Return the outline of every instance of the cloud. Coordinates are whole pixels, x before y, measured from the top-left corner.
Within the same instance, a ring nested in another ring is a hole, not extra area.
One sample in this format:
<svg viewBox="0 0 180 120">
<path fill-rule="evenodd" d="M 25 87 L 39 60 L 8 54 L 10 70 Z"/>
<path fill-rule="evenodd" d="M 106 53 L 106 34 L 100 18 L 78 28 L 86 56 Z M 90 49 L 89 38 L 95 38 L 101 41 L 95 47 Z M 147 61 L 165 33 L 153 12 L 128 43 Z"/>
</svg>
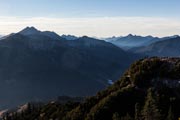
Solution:
<svg viewBox="0 0 180 120">
<path fill-rule="evenodd" d="M 17 32 L 27 26 L 34 26 L 41 30 L 47 30 L 54 31 L 60 34 L 71 34 L 75 35 L 80 36 L 84 35 L 101 37 L 114 36 L 126 35 L 130 33 L 134 34 L 143 35 L 165 36 L 170 35 L 179 34 L 180 32 L 180 19 L 176 18 L 168 18 L 146 17 L 107 17 L 75 18 L 57 18 L 35 17 L 31 18 L 25 17 L 0 17 L 0 34 L 8 34 L 12 32 Z"/>
</svg>

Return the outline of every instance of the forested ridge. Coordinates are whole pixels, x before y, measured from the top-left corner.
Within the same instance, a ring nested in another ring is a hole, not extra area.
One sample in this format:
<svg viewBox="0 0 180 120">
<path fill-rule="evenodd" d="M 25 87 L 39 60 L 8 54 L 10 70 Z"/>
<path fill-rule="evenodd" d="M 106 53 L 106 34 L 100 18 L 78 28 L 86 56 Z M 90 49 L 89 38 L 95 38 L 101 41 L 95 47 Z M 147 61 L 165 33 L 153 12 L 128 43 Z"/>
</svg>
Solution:
<svg viewBox="0 0 180 120">
<path fill-rule="evenodd" d="M 139 60 L 131 65 L 131 66 L 118 81 L 111 86 L 104 90 L 99 92 L 94 96 L 87 98 L 82 102 L 76 102 L 69 101 L 65 103 L 51 102 L 44 105 L 34 105 L 29 103 L 27 109 L 19 113 L 17 112 L 6 113 L 3 118 L 3 120 L 51 120 L 49 119 L 56 120 L 177 120 L 180 116 L 180 58 L 160 58 L 155 57 L 151 58 L 147 58 Z"/>
</svg>

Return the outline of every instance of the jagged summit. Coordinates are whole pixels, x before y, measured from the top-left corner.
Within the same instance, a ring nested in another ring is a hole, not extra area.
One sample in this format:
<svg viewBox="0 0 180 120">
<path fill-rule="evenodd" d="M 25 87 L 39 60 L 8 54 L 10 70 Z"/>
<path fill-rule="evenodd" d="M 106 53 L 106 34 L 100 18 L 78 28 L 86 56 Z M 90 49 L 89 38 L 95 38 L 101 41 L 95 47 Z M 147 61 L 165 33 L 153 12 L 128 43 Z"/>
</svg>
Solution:
<svg viewBox="0 0 180 120">
<path fill-rule="evenodd" d="M 67 35 L 63 34 L 61 37 L 67 40 L 75 40 L 79 38 L 79 37 L 72 35 Z"/>
<path fill-rule="evenodd" d="M 27 27 L 25 28 L 19 32 L 20 34 L 24 35 L 28 35 L 37 34 L 41 32 L 34 27 Z"/>
<path fill-rule="evenodd" d="M 32 26 L 33 27 L 27 27 L 22 30 L 19 32 L 18 33 L 22 35 L 27 36 L 33 38 L 31 37 L 36 38 L 38 38 L 39 39 L 43 37 L 47 37 L 54 40 L 61 40 L 65 39 L 63 38 L 56 33 L 52 31 L 41 31 Z"/>
<path fill-rule="evenodd" d="M 128 34 L 127 37 L 133 37 L 134 35 L 133 34 Z M 135 35 L 135 36 L 137 36 Z"/>
</svg>

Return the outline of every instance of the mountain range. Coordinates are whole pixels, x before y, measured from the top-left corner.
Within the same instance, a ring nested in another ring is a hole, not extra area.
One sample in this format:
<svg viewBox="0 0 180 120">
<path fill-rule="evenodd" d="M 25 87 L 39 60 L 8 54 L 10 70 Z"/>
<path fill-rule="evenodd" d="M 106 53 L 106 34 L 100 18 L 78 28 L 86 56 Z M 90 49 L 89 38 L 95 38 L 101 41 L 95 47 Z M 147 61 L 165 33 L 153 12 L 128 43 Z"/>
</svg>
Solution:
<svg viewBox="0 0 180 120">
<path fill-rule="evenodd" d="M 145 46 L 151 44 L 151 43 L 159 41 L 159 39 L 155 37 L 149 36 L 144 37 L 140 36 L 136 36 L 136 35 L 129 34 L 128 36 L 122 37 L 115 37 L 106 39 L 106 41 L 108 41 L 122 48 L 127 49 L 134 47 Z"/>
<path fill-rule="evenodd" d="M 128 50 L 133 52 L 136 53 L 143 54 L 147 56 L 162 56 L 175 57 L 179 57 L 180 55 L 180 37 L 174 37 L 176 38 L 172 38 L 165 40 L 150 44 L 151 45 L 140 47 L 135 48 Z"/>
<path fill-rule="evenodd" d="M 0 40 L 0 93 L 1 97 L 0 104 L 0 109 L 8 108 L 16 106 L 20 104 L 25 103 L 29 101 L 41 101 L 50 99 L 61 95 L 76 96 L 82 96 L 93 95 L 98 91 L 110 85 L 109 81 L 114 82 L 121 76 L 124 71 L 132 62 L 138 58 L 137 55 L 127 52 L 116 46 L 108 42 L 91 38 L 86 36 L 80 37 L 75 40 L 67 40 L 54 32 L 46 31 L 44 32 L 40 31 L 33 27 L 28 27 L 18 32 L 7 36 Z"/>
<path fill-rule="evenodd" d="M 148 56 L 153 56 L 180 57 L 180 39 L 179 35 L 161 38 L 149 36 L 144 37 L 130 34 L 124 37 L 114 37 L 101 40 L 86 36 L 78 37 L 71 35 L 63 35 L 61 36 L 51 31 L 40 31 L 33 27 L 26 27 L 26 28 L 17 33 L 13 33 L 9 35 L 1 37 L 0 44 L 0 92 L 1 96 L 0 105 L 0 109 L 12 108 L 29 101 L 44 101 L 49 100 L 61 95 L 76 96 L 82 97 L 96 94 L 99 91 L 115 83 L 118 78 L 123 75 L 124 71 L 136 60 Z"/>
<path fill-rule="evenodd" d="M 129 34 L 130 35 L 119 37 L 114 37 L 108 38 L 104 38 L 104 40 L 110 42 L 119 47 L 125 50 L 130 49 L 137 47 L 142 47 L 147 46 L 153 43 L 155 43 L 161 41 L 167 40 L 173 38 L 180 37 L 177 35 L 171 36 L 159 38 L 160 37 L 147 36 L 143 37 L 145 36 L 140 36 Z"/>
<path fill-rule="evenodd" d="M 174 39 L 178 39 L 180 36 L 178 35 L 163 37 L 162 38 L 150 36 L 141 36 L 129 34 L 130 35 L 125 36 L 115 37 L 104 38 L 100 38 L 98 39 L 104 40 L 113 44 L 122 49 L 126 51 L 132 52 L 136 54 L 140 54 L 144 56 L 179 56 L 179 51 L 178 53 L 179 45 L 178 47 L 179 41 Z M 69 35 L 63 35 L 64 38 L 70 40 L 76 40 L 78 37 L 73 36 Z M 167 41 L 171 42 L 171 45 L 167 43 L 169 42 Z M 173 44 L 175 45 L 172 45 Z"/>
<path fill-rule="evenodd" d="M 123 50 L 131 52 L 136 54 L 140 54 L 143 56 L 151 56 L 168 57 L 179 57 L 180 55 L 180 36 L 178 35 L 171 36 L 159 38 L 158 37 L 146 36 L 146 37 L 129 34 L 128 36 L 122 37 L 117 37 L 107 38 L 106 41 L 107 41 L 123 49 Z"/>
</svg>

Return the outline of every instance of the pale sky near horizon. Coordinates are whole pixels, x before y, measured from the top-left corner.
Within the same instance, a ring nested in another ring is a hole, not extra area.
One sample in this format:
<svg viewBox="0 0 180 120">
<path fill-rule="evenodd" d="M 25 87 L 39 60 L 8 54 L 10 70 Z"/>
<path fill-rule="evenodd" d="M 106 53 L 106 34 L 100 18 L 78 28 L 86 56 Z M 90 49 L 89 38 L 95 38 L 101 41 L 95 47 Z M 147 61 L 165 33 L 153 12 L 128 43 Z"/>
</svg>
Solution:
<svg viewBox="0 0 180 120">
<path fill-rule="evenodd" d="M 116 36 L 126 35 L 130 33 L 140 35 L 147 35 L 160 36 L 158 37 L 180 34 L 180 13 L 179 15 L 180 7 L 180 0 L 0 0 L 0 34 L 6 35 L 10 33 L 19 31 L 27 26 L 33 26 L 41 30 L 45 30 L 54 31 L 61 35 L 62 34 L 70 34 L 80 36 L 84 35 L 101 37 Z"/>
</svg>

